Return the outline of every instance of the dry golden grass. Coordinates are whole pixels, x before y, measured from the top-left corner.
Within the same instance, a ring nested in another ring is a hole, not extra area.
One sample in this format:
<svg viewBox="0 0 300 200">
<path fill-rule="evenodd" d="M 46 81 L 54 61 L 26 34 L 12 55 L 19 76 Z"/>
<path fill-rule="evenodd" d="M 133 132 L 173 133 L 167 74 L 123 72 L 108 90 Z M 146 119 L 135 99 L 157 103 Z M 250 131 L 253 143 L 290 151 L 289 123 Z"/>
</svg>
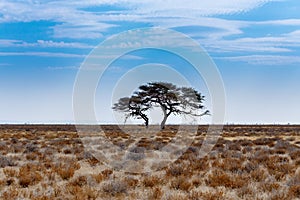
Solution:
<svg viewBox="0 0 300 200">
<path fill-rule="evenodd" d="M 138 174 L 114 170 L 108 166 L 101 160 L 97 160 L 90 152 L 86 150 L 74 126 L 30 125 L 32 126 L 1 125 L 0 130 L 0 199 L 6 200 L 15 199 L 32 199 L 36 200 L 65 199 L 178 199 L 202 199 L 206 200 L 225 199 L 278 199 L 282 200 L 300 199 L 300 126 L 225 126 L 222 135 L 208 155 L 202 158 L 197 158 L 197 151 L 201 146 L 205 137 L 207 126 L 200 126 L 193 142 L 186 152 L 182 154 L 177 161 L 166 166 L 159 167 L 160 171 Z M 142 132 L 144 127 L 137 127 L 140 132 L 137 136 L 125 133 L 116 126 L 102 126 L 107 138 L 120 147 L 125 149 L 135 142 L 137 146 L 129 150 L 139 156 L 145 151 L 154 149 L 158 151 L 171 141 L 176 135 L 179 126 L 171 126 L 162 132 L 158 132 L 151 136 Z M 128 126 L 127 129 L 136 132 L 136 126 Z M 133 153 L 131 158 L 135 158 Z"/>
</svg>

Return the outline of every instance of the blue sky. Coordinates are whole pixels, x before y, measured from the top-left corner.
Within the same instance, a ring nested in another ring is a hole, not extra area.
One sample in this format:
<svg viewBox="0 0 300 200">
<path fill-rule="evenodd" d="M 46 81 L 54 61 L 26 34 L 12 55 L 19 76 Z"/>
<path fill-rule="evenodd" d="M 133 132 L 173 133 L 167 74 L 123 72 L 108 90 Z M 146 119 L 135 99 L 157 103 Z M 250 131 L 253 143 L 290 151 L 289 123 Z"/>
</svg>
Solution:
<svg viewBox="0 0 300 200">
<path fill-rule="evenodd" d="M 0 123 L 73 123 L 72 97 L 73 87 L 79 67 L 93 48 L 106 39 L 121 32 L 136 28 L 155 27 L 169 28 L 183 33 L 197 41 L 207 52 L 215 62 L 223 79 L 226 92 L 226 112 L 225 123 L 300 123 L 300 14 L 300 2 L 296 0 L 228 0 L 211 1 L 207 0 L 155 0 L 135 0 L 61 1 L 39 0 L 18 1 L 1 0 L 0 8 Z M 125 76 L 123 72 L 148 63 L 160 63 L 163 69 L 164 65 L 173 66 L 182 74 L 186 73 L 186 63 L 162 52 L 148 51 L 133 52 L 126 58 L 121 58 L 113 64 L 103 79 L 107 91 L 97 91 L 95 108 L 101 123 L 114 123 L 114 115 L 110 109 L 112 99 L 108 92 L 114 87 L 113 83 Z M 209 95 L 204 85 L 192 85 L 207 96 L 207 107 L 210 108 Z M 187 73 L 187 79 L 193 79 L 193 75 Z M 152 69 L 159 70 L 159 64 Z M 102 105 L 106 105 L 105 110 Z"/>
</svg>

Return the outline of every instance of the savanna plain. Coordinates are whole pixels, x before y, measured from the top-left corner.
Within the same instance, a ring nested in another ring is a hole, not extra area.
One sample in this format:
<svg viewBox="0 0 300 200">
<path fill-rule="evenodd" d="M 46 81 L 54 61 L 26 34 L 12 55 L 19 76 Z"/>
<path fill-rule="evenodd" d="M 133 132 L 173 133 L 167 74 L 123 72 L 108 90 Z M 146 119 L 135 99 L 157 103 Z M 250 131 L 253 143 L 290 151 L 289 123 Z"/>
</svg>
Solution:
<svg viewBox="0 0 300 200">
<path fill-rule="evenodd" d="M 218 199 L 285 200 L 300 199 L 300 126 L 292 125 L 226 125 L 207 155 L 199 158 L 199 150 L 205 141 L 207 134 L 208 126 L 199 126 L 194 135 L 184 134 L 184 137 L 192 137 L 191 143 L 185 151 L 176 151 L 177 159 L 167 165 L 158 162 L 154 170 L 140 173 L 135 173 L 122 170 L 121 164 L 109 165 L 94 154 L 83 142 L 88 141 L 101 151 L 101 146 L 96 139 L 98 134 L 110 141 L 116 146 L 129 152 L 127 159 L 133 162 L 142 162 L 147 151 L 154 152 L 167 151 L 166 147 L 179 133 L 180 126 L 167 126 L 164 130 L 151 132 L 140 126 L 126 126 L 126 132 L 115 125 L 101 126 L 102 133 L 96 132 L 97 128 L 89 127 L 85 134 L 79 134 L 75 126 L 71 125 L 0 125 L 0 198 L 5 200 L 16 199 L 48 200 L 57 199 L 76 199 L 80 200 L 91 199 L 165 199 L 176 200 L 195 199 L 211 200 Z M 157 154 L 153 154 L 154 161 Z M 185 130 L 189 131 L 188 125 Z"/>
</svg>

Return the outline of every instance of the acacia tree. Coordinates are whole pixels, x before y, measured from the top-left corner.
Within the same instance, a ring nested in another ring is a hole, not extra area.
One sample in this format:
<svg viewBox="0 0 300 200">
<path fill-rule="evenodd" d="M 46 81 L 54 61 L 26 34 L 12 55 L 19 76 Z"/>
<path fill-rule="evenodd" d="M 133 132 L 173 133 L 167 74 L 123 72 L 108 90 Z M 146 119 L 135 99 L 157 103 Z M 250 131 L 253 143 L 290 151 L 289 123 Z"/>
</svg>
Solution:
<svg viewBox="0 0 300 200">
<path fill-rule="evenodd" d="M 124 112 L 125 114 L 125 123 L 127 119 L 127 118 L 131 117 L 135 118 L 142 119 L 145 121 L 145 126 L 148 127 L 149 121 L 148 117 L 147 116 L 144 112 L 146 112 L 151 107 L 150 102 L 143 101 L 143 99 L 138 96 L 134 95 L 133 96 L 120 98 L 118 102 L 114 104 L 113 109 L 117 111 Z"/>
<path fill-rule="evenodd" d="M 208 110 L 203 111 L 205 112 L 200 113 L 198 112 L 204 110 L 203 102 L 205 98 L 199 92 L 192 88 L 186 87 L 178 87 L 172 83 L 158 82 L 152 82 L 146 84 L 139 87 L 138 91 L 134 92 L 133 96 L 127 99 L 137 98 L 137 100 L 134 108 L 131 104 L 129 100 L 127 104 L 122 105 L 120 101 L 126 98 L 121 98 L 118 103 L 116 103 L 113 109 L 121 111 L 126 111 L 133 114 L 128 115 L 134 117 L 138 115 L 143 118 L 147 117 L 147 125 L 148 123 L 148 118 L 145 113 L 148 110 L 156 106 L 160 107 L 162 111 L 164 116 L 160 126 L 161 126 L 161 130 L 165 128 L 165 124 L 168 118 L 171 114 L 178 115 L 183 114 L 198 117 L 209 114 Z M 141 105 L 142 109 L 137 110 L 142 112 L 136 112 L 135 108 L 140 106 Z M 127 108 L 125 109 L 114 109 L 121 107 Z"/>
</svg>

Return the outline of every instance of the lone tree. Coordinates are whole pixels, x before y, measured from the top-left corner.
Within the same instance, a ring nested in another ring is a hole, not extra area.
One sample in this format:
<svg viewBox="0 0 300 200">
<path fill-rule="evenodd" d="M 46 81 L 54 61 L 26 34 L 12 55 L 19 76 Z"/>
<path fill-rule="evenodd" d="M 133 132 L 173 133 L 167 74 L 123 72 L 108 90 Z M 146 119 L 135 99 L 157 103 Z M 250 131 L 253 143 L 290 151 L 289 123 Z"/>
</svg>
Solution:
<svg viewBox="0 0 300 200">
<path fill-rule="evenodd" d="M 139 88 L 130 98 L 126 97 L 119 99 L 118 103 L 114 104 L 113 109 L 117 111 L 121 111 L 126 113 L 126 117 L 136 117 L 144 119 L 146 126 L 148 126 L 148 118 L 145 112 L 152 108 L 157 106 L 161 108 L 164 116 L 160 126 L 161 126 L 161 130 L 165 128 L 165 124 L 168 118 L 171 114 L 178 115 L 182 114 L 197 117 L 210 114 L 208 110 L 200 113 L 199 112 L 204 110 L 203 102 L 205 98 L 199 92 L 192 88 L 186 87 L 178 87 L 172 83 L 158 82 L 152 82 L 140 86 Z"/>
</svg>

